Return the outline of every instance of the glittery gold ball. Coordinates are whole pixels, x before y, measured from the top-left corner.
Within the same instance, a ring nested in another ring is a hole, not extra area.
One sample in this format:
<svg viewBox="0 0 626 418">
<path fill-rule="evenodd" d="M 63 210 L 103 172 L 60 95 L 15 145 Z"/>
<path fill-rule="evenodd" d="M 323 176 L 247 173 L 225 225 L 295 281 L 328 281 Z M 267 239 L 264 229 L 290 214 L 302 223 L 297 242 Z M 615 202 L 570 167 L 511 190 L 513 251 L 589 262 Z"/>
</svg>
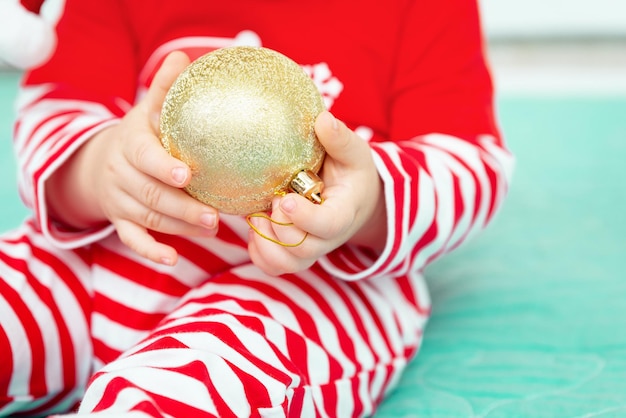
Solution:
<svg viewBox="0 0 626 418">
<path fill-rule="evenodd" d="M 273 196 L 287 192 L 289 183 L 296 173 L 305 168 L 317 173 L 321 167 L 325 153 L 314 132 L 314 120 L 324 109 L 322 97 L 311 79 L 298 64 L 280 53 L 267 48 L 238 46 L 219 49 L 197 59 L 178 77 L 167 94 L 160 119 L 161 141 L 167 152 L 191 166 L 193 179 L 185 190 L 192 196 L 224 213 L 243 215 L 270 209 Z"/>
</svg>

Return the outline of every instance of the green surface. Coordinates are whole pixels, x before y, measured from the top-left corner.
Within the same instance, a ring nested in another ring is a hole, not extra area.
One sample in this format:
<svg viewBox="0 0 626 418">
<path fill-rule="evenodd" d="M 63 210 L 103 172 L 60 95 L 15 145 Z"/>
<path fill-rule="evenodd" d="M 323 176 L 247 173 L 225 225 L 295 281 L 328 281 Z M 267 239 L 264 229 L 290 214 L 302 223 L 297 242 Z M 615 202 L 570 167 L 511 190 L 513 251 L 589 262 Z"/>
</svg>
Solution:
<svg viewBox="0 0 626 418">
<path fill-rule="evenodd" d="M 433 317 L 426 331 L 423 349 L 398 388 L 382 406 L 380 417 L 428 416 L 551 417 L 626 416 L 626 184 L 626 98 L 526 98 L 500 99 L 500 119 L 510 146 L 517 158 L 517 167 L 507 203 L 493 224 L 477 239 L 428 268 L 434 306 Z"/>
<path fill-rule="evenodd" d="M 11 142 L 12 140 L 12 122 L 15 116 L 14 104 L 15 98 L 15 93 L 19 80 L 18 74 L 10 72 L 3 72 L 0 69 L 0 231 L 5 230 L 18 224 L 28 213 L 19 199 L 16 186 L 16 164 Z"/>
<path fill-rule="evenodd" d="M 506 97 L 499 100 L 500 119 L 509 144 L 518 160 L 511 192 L 501 213 L 481 236 L 428 268 L 434 307 L 422 351 L 401 380 L 398 388 L 382 403 L 378 417 L 520 417 L 598 417 L 626 416 L 626 185 L 626 98 L 526 98 Z M 0 230 L 17 225 L 26 212 L 20 205 L 14 185 L 15 166 L 10 148 L 11 103 L 17 77 L 0 73 L 0 202 Z"/>
</svg>

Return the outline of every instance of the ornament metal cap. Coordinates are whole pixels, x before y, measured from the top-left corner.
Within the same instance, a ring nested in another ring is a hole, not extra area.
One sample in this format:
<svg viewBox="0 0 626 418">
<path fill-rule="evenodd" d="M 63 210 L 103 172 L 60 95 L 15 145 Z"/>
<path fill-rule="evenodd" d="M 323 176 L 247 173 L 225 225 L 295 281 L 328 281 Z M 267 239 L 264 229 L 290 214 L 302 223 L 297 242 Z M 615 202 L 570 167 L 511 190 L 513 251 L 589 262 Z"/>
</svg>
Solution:
<svg viewBox="0 0 626 418">
<path fill-rule="evenodd" d="M 318 175 L 310 170 L 300 170 L 290 182 L 290 189 L 295 192 L 305 197 L 314 203 L 321 204 L 323 200 L 321 196 L 324 184 Z"/>
</svg>

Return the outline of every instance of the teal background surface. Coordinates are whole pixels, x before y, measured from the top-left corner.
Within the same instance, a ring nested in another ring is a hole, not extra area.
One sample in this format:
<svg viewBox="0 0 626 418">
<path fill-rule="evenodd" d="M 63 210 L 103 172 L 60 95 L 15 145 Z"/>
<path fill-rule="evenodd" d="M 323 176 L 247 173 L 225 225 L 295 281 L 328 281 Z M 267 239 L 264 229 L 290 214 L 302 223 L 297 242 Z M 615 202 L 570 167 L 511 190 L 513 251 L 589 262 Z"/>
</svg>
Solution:
<svg viewBox="0 0 626 418">
<path fill-rule="evenodd" d="M 500 124 L 518 161 L 510 193 L 501 212 L 483 234 L 427 268 L 434 308 L 421 351 L 382 406 L 377 417 L 611 417 L 626 416 L 626 184 L 626 97 L 559 97 L 505 96 L 498 99 Z M 28 213 L 19 200 L 15 184 L 15 164 L 11 146 L 11 125 L 17 74 L 0 72 L 0 231 L 17 226 Z"/>
<path fill-rule="evenodd" d="M 552 97 L 503 97 L 499 101 L 501 123 L 509 144 L 518 161 L 509 196 L 500 214 L 481 236 L 427 268 L 434 307 L 433 315 L 426 331 L 422 350 L 403 378 L 398 389 L 382 404 L 380 417 L 626 417 L 626 97 Z"/>
<path fill-rule="evenodd" d="M 13 127 L 12 123 L 15 117 L 15 108 L 14 110 L 15 94 L 19 81 L 19 77 L 17 73 L 11 72 L 2 72 L 0 69 L 0 232 L 18 225 L 21 220 L 29 213 L 19 200 L 16 183 L 16 164 L 15 157 L 12 146 L 12 131 Z"/>
</svg>

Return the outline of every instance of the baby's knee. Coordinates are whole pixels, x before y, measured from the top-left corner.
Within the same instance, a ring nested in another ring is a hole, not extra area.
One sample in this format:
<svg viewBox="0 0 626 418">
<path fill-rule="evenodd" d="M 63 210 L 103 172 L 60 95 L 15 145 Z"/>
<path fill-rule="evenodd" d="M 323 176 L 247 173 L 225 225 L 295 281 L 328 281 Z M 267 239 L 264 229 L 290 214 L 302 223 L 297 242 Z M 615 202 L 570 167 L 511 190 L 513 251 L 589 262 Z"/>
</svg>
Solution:
<svg viewBox="0 0 626 418">
<path fill-rule="evenodd" d="M 280 366 L 278 361 L 262 361 L 248 350 L 205 333 L 190 333 L 186 332 L 155 338 L 106 366 L 93 377 L 81 404 L 81 413 L 101 411 L 114 412 L 124 412 L 137 409 L 150 410 L 154 416 L 259 416 L 286 415 L 295 389 L 302 384 L 300 376 Z"/>
</svg>

